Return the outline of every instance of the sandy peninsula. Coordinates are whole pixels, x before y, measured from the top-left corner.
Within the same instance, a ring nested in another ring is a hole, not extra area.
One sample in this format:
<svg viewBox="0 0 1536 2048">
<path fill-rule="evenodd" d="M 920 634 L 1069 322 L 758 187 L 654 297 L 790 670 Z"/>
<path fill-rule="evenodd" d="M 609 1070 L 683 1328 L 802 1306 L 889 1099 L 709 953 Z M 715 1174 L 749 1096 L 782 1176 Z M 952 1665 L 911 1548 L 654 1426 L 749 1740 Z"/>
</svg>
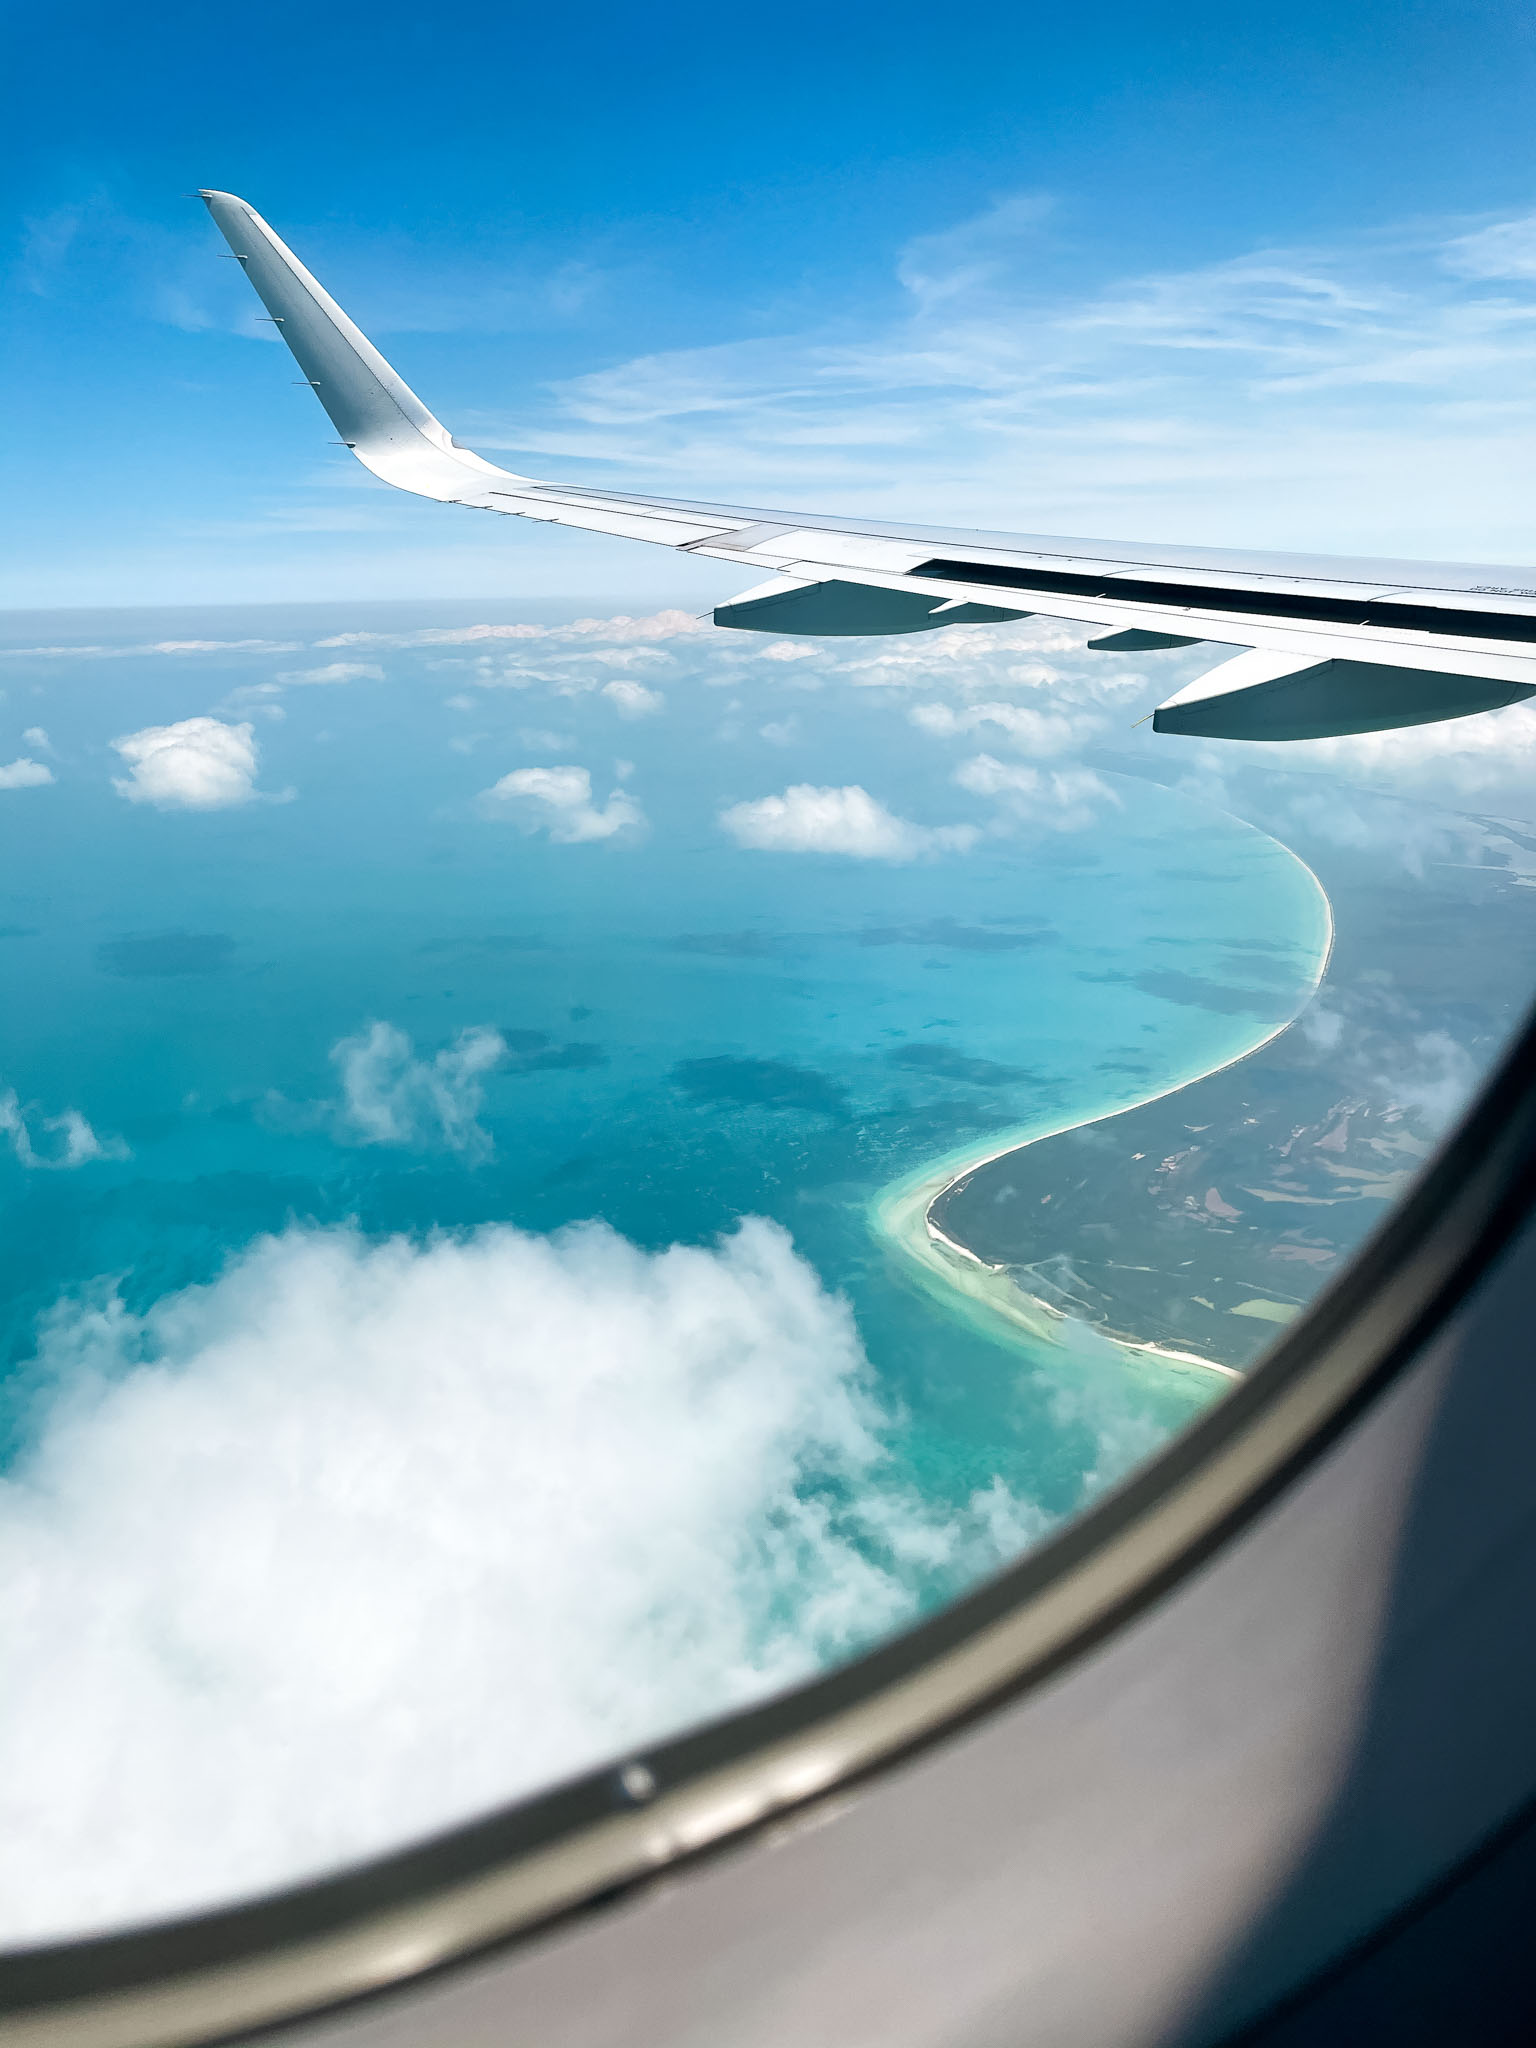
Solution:
<svg viewBox="0 0 1536 2048">
<path fill-rule="evenodd" d="M 1016 1127 L 991 1139 L 984 1148 L 952 1152 L 883 1188 L 870 1202 L 868 1213 L 872 1231 L 896 1252 L 923 1290 L 974 1322 L 996 1328 L 999 1322 L 1041 1341 L 1059 1343 L 1066 1315 L 1020 1286 L 1007 1266 L 990 1264 L 938 1226 L 933 1211 L 942 1197 L 979 1168 L 1054 1136 L 1142 1108 L 1246 1060 L 1289 1030 L 1309 1005 L 1326 975 L 1334 944 L 1333 908 L 1316 874 L 1293 854 L 1315 887 L 1325 918 L 1325 940 L 1310 987 L 1288 1017 L 1246 1046 L 1213 1066 L 1183 1075 L 1143 1095 L 1082 1116 Z M 1241 1379 L 1242 1371 L 1195 1354 L 1101 1330 L 1100 1334 L 1124 1354 L 1128 1368 L 1202 1381 Z"/>
</svg>

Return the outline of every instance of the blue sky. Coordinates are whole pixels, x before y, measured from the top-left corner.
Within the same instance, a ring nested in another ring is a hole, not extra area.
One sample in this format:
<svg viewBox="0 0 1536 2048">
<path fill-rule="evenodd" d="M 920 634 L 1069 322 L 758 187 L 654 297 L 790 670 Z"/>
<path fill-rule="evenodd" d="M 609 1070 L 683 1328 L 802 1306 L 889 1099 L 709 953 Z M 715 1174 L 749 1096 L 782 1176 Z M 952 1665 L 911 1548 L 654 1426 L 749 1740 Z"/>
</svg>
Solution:
<svg viewBox="0 0 1536 2048">
<path fill-rule="evenodd" d="M 10 23 L 3 363 L 13 396 L 0 601 L 14 606 L 448 595 L 707 602 L 723 572 L 627 545 L 481 523 L 387 493 L 348 463 L 255 312 L 191 188 L 236 189 L 268 216 L 462 439 L 535 472 L 761 503 L 1094 534 L 1527 561 L 1536 556 L 1536 183 L 1529 14 L 1504 5 L 1105 6 L 1080 13 L 1020 3 L 944 11 L 895 2 L 776 9 L 268 6 L 231 18 L 188 6 L 40 9 Z"/>
</svg>

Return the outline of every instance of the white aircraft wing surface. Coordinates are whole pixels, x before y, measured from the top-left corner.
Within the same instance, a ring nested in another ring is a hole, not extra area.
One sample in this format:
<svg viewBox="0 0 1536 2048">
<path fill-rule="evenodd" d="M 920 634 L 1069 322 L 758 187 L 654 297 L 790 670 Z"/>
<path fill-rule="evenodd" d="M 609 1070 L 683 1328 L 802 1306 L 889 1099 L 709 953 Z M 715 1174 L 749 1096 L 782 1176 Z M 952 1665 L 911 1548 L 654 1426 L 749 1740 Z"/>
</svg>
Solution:
<svg viewBox="0 0 1536 2048">
<path fill-rule="evenodd" d="M 628 537 L 736 563 L 760 581 L 713 613 L 717 625 L 789 635 L 891 634 L 1043 614 L 1105 628 L 1090 645 L 1129 651 L 1216 642 L 1222 658 L 1156 710 L 1154 728 L 1165 733 L 1258 740 L 1293 740 L 1408 726 L 1490 710 L 1536 694 L 1536 569 L 1310 557 L 932 528 L 659 498 L 534 479 L 502 469 L 458 444 L 259 215 L 235 195 L 205 190 L 202 198 L 346 446 L 386 483 L 454 505 Z"/>
</svg>

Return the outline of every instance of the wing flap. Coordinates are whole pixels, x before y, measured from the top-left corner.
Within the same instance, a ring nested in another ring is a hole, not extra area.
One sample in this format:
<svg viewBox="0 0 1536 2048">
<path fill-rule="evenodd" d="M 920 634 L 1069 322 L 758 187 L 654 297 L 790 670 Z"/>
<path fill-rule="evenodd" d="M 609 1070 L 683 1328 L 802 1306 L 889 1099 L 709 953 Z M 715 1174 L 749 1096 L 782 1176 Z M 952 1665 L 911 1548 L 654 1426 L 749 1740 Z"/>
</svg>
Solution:
<svg viewBox="0 0 1536 2048">
<path fill-rule="evenodd" d="M 1289 741 L 1344 736 L 1438 722 L 1505 706 L 1536 694 L 1536 684 L 1452 674 L 1334 658 L 1300 663 L 1291 655 L 1261 648 L 1233 657 L 1185 687 L 1159 707 L 1152 718 L 1155 732 L 1254 741 Z"/>
<path fill-rule="evenodd" d="M 933 630 L 957 623 L 992 623 L 1027 617 L 1026 613 L 992 606 L 937 599 L 931 591 L 913 592 L 836 579 L 809 582 L 784 577 L 714 609 L 712 619 L 718 626 L 790 635 L 835 636 L 887 635 Z"/>
</svg>

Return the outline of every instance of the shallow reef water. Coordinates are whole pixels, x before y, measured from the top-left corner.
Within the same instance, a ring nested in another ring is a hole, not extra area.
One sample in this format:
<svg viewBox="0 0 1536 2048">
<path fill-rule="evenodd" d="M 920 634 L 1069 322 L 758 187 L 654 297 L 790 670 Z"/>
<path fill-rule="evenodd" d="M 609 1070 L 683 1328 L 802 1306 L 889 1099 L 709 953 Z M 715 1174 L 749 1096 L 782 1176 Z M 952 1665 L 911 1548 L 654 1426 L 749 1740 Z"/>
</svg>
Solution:
<svg viewBox="0 0 1536 2048">
<path fill-rule="evenodd" d="M 1309 871 L 1278 842 L 1193 796 L 1106 772 L 1054 818 L 967 795 L 921 729 L 851 693 L 805 693 L 796 740 L 761 736 L 688 645 L 647 667 L 654 710 L 604 695 L 601 642 L 541 645 L 545 678 L 464 693 L 462 643 L 366 644 L 352 679 L 306 684 L 327 653 L 168 655 L 135 623 L 143 653 L 39 661 L 55 783 L 8 794 L 0 1051 L 7 1354 L 0 1530 L 34 1590 L 10 1608 L 12 1695 L 0 1772 L 31 1744 L 66 1767 L 49 1727 L 62 1698 L 116 1700 L 64 1806 L 10 1793 L 35 1866 L 64 1872 L 81 1830 L 106 1840 L 92 1897 L 21 1882 L 4 1909 L 44 1928 L 246 1890 L 447 1820 L 847 1655 L 1033 1542 L 1220 1389 L 1140 1370 L 1088 1330 L 1031 1336 L 925 1277 L 873 1222 L 882 1190 L 1013 1133 L 1094 1117 L 1235 1059 L 1297 1013 L 1323 970 L 1328 910 Z M 200 807 L 143 797 L 113 740 L 197 717 L 245 731 L 254 768 L 243 801 Z M 858 785 L 903 827 L 871 853 L 754 843 L 721 818 L 776 791 Z M 315 1797 L 342 1746 L 362 1743 L 352 1790 Z M 501 792 L 501 778 L 541 762 L 586 777 Z M 203 1821 L 231 1797 L 241 1815 L 215 1853 Z M 477 1731 L 423 1770 L 434 1727 Z M 208 640 L 262 640 L 247 618 Z"/>
</svg>

